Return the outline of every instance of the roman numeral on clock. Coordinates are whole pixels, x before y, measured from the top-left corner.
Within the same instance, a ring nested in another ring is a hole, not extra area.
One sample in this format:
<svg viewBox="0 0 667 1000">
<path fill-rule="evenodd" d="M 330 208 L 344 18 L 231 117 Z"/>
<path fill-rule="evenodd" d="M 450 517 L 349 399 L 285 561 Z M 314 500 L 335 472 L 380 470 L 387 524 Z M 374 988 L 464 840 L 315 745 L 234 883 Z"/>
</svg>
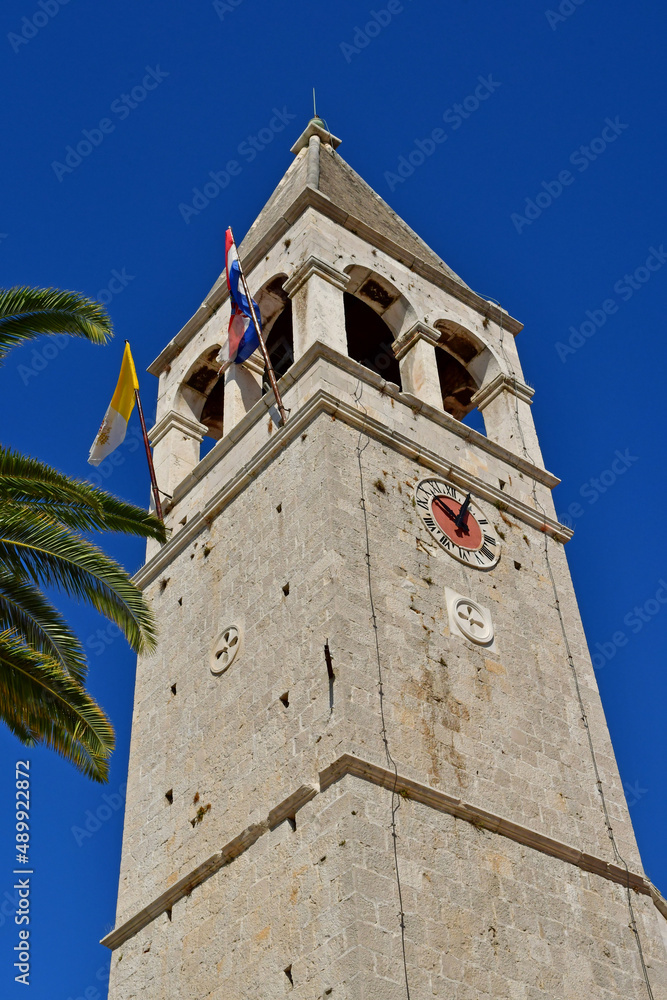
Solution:
<svg viewBox="0 0 667 1000">
<path fill-rule="evenodd" d="M 489 545 L 494 546 L 496 545 L 496 539 L 491 536 L 487 534 L 484 534 L 484 538 L 485 542 Z"/>
<path fill-rule="evenodd" d="M 484 544 L 480 550 L 482 555 L 486 557 L 491 562 L 494 558 L 494 553 Z"/>
<path fill-rule="evenodd" d="M 429 496 L 434 497 L 440 495 L 441 491 L 440 484 L 429 482 L 421 485 L 419 489 L 428 494 Z"/>
</svg>

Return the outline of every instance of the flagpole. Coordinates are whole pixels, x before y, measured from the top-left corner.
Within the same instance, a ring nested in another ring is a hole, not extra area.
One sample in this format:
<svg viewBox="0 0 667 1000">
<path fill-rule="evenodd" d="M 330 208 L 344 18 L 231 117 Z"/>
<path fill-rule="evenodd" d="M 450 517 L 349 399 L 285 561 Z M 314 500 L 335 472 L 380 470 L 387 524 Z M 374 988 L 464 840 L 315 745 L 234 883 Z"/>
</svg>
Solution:
<svg viewBox="0 0 667 1000">
<path fill-rule="evenodd" d="M 281 425 L 285 426 L 287 419 L 287 414 L 280 395 L 274 370 L 272 366 L 256 315 L 252 298 L 250 294 L 244 272 L 241 263 L 240 256 L 238 256 L 239 272 L 252 317 L 258 337 L 260 347 L 266 366 L 270 384 L 274 394 L 281 421 Z M 235 247 L 236 246 L 231 227 L 229 227 Z"/>
<path fill-rule="evenodd" d="M 135 397 L 142 430 L 143 437 L 148 464 L 156 513 L 159 519 L 163 522 L 163 514 L 150 445 L 149 441 L 140 397 L 139 390 L 135 388 Z"/>
</svg>

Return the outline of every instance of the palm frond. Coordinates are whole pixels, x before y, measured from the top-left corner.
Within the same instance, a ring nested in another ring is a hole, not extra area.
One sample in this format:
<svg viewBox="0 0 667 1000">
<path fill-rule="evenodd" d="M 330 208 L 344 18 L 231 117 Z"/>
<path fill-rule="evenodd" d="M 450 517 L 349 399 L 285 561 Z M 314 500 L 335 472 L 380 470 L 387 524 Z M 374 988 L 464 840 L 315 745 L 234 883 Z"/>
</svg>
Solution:
<svg viewBox="0 0 667 1000">
<path fill-rule="evenodd" d="M 0 716 L 19 739 L 28 744 L 43 743 L 73 763 L 83 773 L 97 781 L 106 781 L 108 776 L 108 761 L 115 742 L 111 723 L 89 694 L 51 658 L 28 647 L 6 630 L 0 634 Z"/>
<path fill-rule="evenodd" d="M 19 505 L 5 503 L 0 513 L 0 561 L 16 575 L 36 583 L 57 587 L 76 599 L 87 602 L 120 627 L 132 647 L 139 652 L 155 649 L 156 640 L 154 617 L 141 592 L 132 584 L 123 568 L 90 542 L 41 514 L 27 511 Z"/>
<path fill-rule="evenodd" d="M 163 523 L 154 515 L 141 508 L 123 501 L 86 481 L 71 478 L 37 460 L 0 446 L 0 499 L 23 503 L 52 517 L 62 524 L 79 531 L 104 530 L 152 538 L 164 543 L 166 537 Z"/>
<path fill-rule="evenodd" d="M 86 655 L 81 644 L 61 614 L 54 608 L 37 587 L 7 571 L 0 565 L 0 632 L 11 630 L 32 648 L 48 655 L 81 684 L 85 680 L 87 669 Z"/>
<path fill-rule="evenodd" d="M 24 286 L 18 286 L 7 289 L 0 289 L 0 360 L 15 346 L 44 334 L 66 334 L 86 339 L 96 344 L 104 344 L 113 335 L 111 321 L 104 306 L 80 293 L 52 288 L 41 289 Z"/>
</svg>

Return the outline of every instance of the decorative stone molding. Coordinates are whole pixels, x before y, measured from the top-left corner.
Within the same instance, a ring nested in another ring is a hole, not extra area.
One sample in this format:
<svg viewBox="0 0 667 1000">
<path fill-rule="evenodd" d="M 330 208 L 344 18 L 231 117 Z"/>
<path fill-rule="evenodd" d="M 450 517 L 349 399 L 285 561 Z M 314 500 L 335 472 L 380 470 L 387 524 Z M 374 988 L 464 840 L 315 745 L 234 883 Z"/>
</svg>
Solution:
<svg viewBox="0 0 667 1000">
<path fill-rule="evenodd" d="M 133 581 L 142 589 L 148 586 L 181 550 L 196 538 L 245 487 L 323 412 L 343 421 L 358 431 L 362 429 L 383 445 L 418 461 L 427 469 L 496 506 L 500 504 L 508 514 L 564 543 L 570 540 L 574 531 L 518 499 L 444 459 L 440 453 L 431 452 L 414 434 L 391 429 L 355 406 L 322 389 L 302 401 L 288 398 L 287 405 L 294 407 L 288 423 L 274 432 L 260 450 L 248 457 L 242 446 L 238 453 L 239 463 L 221 488 L 198 510 L 189 512 L 187 525 L 182 528 L 135 574 Z M 552 490 L 561 482 L 557 477 L 422 400 L 398 389 L 371 370 L 317 342 L 294 364 L 283 378 L 284 397 L 320 358 L 365 384 L 381 391 L 382 395 L 452 432 L 459 439 L 473 442 L 482 454 L 493 455 L 530 479 Z M 168 510 L 174 510 L 205 475 L 245 438 L 271 410 L 271 399 L 267 394 L 233 426 L 197 466 L 196 472 L 179 481 L 174 490 L 174 498 L 167 506 Z"/>
<path fill-rule="evenodd" d="M 504 373 L 498 373 L 491 381 L 480 388 L 470 401 L 481 411 L 502 392 L 508 392 L 514 395 L 521 401 L 531 405 L 535 390 L 515 378 Z"/>
<path fill-rule="evenodd" d="M 339 207 L 319 190 L 308 187 L 297 195 L 291 205 L 286 207 L 281 217 L 256 243 L 247 245 L 248 236 L 242 245 L 241 259 L 246 273 L 250 272 L 288 231 L 308 208 L 312 208 L 394 259 L 476 311 L 480 318 L 486 318 L 502 327 L 508 333 L 515 336 L 523 329 L 523 324 L 496 305 L 484 299 L 459 281 L 409 253 L 405 249 Z M 174 337 L 146 370 L 158 377 L 192 339 L 227 298 L 228 294 L 223 276 L 210 291 L 203 304 Z"/>
<path fill-rule="evenodd" d="M 171 430 L 176 430 L 201 443 L 208 430 L 207 426 L 172 409 L 154 425 L 149 432 L 150 443 L 154 448 Z"/>
<path fill-rule="evenodd" d="M 536 851 L 554 858 L 651 898 L 658 911 L 667 918 L 666 902 L 649 880 L 642 875 L 592 855 L 439 790 L 351 754 L 344 754 L 320 772 L 318 784 L 305 784 L 269 811 L 265 820 L 251 825 L 198 866 L 185 875 L 145 907 L 102 939 L 101 943 L 113 951 L 184 897 L 190 895 L 194 889 L 251 847 L 264 835 L 342 778 L 349 775 L 399 794 L 433 809 L 450 815 Z"/>
<path fill-rule="evenodd" d="M 291 299 L 314 274 L 339 289 L 345 291 L 350 280 L 348 276 L 315 256 L 310 256 L 296 271 L 293 275 L 284 281 L 283 289 Z"/>
<path fill-rule="evenodd" d="M 411 327 L 395 340 L 392 346 L 393 353 L 399 361 L 411 350 L 421 338 L 433 346 L 442 346 L 440 343 L 440 334 L 436 329 L 429 326 L 420 321 L 416 321 Z"/>
</svg>

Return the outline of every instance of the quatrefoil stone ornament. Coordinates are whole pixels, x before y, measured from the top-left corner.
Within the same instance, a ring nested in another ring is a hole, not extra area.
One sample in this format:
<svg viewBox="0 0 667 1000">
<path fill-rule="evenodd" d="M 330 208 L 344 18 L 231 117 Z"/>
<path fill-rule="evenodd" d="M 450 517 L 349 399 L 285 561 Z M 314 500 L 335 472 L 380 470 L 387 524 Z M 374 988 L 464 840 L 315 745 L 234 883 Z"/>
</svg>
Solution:
<svg viewBox="0 0 667 1000">
<path fill-rule="evenodd" d="M 496 651 L 495 631 L 490 610 L 476 600 L 455 591 L 445 586 L 445 603 L 451 635 L 472 643 L 491 651 Z"/>
<path fill-rule="evenodd" d="M 238 627 L 234 625 L 230 625 L 223 629 L 216 641 L 214 645 L 210 664 L 211 672 L 215 675 L 220 675 L 226 672 L 236 657 L 240 646 L 240 631 Z"/>
<path fill-rule="evenodd" d="M 459 629 L 476 644 L 487 644 L 493 639 L 493 629 L 487 617 L 479 606 L 472 600 L 461 598 L 455 602 L 455 613 Z"/>
</svg>

